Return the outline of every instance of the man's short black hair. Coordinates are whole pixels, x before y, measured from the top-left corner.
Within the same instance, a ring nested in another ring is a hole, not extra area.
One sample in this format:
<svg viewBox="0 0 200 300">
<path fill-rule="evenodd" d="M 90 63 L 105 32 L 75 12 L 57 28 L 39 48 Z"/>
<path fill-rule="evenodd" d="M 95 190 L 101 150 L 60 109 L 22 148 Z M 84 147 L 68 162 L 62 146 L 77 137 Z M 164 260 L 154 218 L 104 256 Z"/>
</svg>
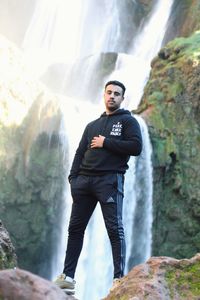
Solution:
<svg viewBox="0 0 200 300">
<path fill-rule="evenodd" d="M 108 81 L 105 85 L 105 90 L 107 86 L 110 85 L 116 85 L 122 88 L 123 92 L 122 95 L 123 97 L 126 90 L 126 89 L 124 85 L 124 84 L 116 80 L 110 80 L 112 81 Z"/>
</svg>

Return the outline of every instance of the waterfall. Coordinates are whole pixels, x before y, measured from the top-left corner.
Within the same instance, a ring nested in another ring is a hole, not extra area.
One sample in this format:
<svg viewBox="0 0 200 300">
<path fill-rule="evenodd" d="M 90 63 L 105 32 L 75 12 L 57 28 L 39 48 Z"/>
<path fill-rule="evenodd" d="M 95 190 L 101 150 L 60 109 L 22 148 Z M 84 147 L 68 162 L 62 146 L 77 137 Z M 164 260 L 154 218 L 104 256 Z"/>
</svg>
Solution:
<svg viewBox="0 0 200 300">
<path fill-rule="evenodd" d="M 130 241 L 128 244 L 127 259 L 128 257 L 127 266 L 127 270 L 130 270 L 133 266 L 146 261 L 150 257 L 151 253 L 151 236 L 152 214 L 152 172 L 151 157 L 152 151 L 148 133 L 147 127 L 143 119 L 135 116 L 139 122 L 142 133 L 143 141 L 143 150 L 140 156 L 135 159 L 135 163 L 134 168 L 136 176 L 134 182 L 130 183 L 129 188 L 132 187 L 132 191 L 127 194 L 127 203 L 129 201 L 126 214 L 124 220 L 128 215 L 130 219 L 127 224 L 126 222 L 128 230 L 126 235 L 129 236 Z M 134 200 L 134 204 L 132 204 L 133 207 L 131 212 L 129 211 L 131 206 L 130 202 Z M 130 179 L 133 174 L 127 174 Z M 132 171 L 131 165 L 130 167 L 131 173 Z M 130 224 L 133 224 L 132 229 Z M 128 192 L 128 186 L 127 189 Z"/>
<path fill-rule="evenodd" d="M 120 53 L 116 62 L 116 66 L 114 72 L 110 74 L 108 79 L 111 78 L 115 78 L 124 82 L 129 92 L 126 96 L 127 100 L 126 105 L 130 109 L 134 109 L 138 107 L 141 98 L 143 93 L 143 89 L 145 85 L 149 75 L 150 69 L 150 64 L 153 58 L 158 52 L 162 44 L 163 39 L 171 9 L 174 0 L 158 0 L 151 14 L 148 21 L 144 23 L 143 27 L 133 40 L 132 44 L 128 50 L 125 54 Z"/>
<path fill-rule="evenodd" d="M 25 51 L 26 57 L 29 64 L 32 62 L 31 66 L 32 72 L 38 76 L 42 74 L 49 65 L 55 62 L 66 61 L 68 62 L 76 59 L 78 55 L 79 41 L 80 17 L 82 5 L 80 0 L 73 0 L 72 2 L 60 0 L 43 0 L 38 2 L 37 0 L 34 14 L 25 35 L 22 47 Z"/>
<path fill-rule="evenodd" d="M 106 1 L 88 0 L 84 1 L 84 5 L 78 0 L 71 2 L 66 0 L 38 1 L 34 15 L 26 34 L 23 46 L 24 50 L 30 59 L 30 49 L 34 47 L 33 57 L 40 62 L 36 66 L 35 71 L 40 77 L 50 65 L 59 62 L 64 62 L 65 73 L 59 78 L 62 83 L 65 76 L 73 86 L 69 95 L 63 93 L 64 89 L 57 90 L 61 95 L 61 108 L 63 112 L 63 124 L 61 132 L 65 142 L 69 145 L 68 153 L 70 166 L 72 159 L 85 125 L 99 116 L 103 110 L 103 105 L 93 99 L 101 98 L 102 85 L 95 88 L 91 98 L 87 96 L 88 88 L 93 88 L 94 78 L 102 64 L 101 55 L 105 54 L 104 58 L 110 58 L 107 53 L 115 52 L 112 57 L 114 62 L 114 68 L 110 70 L 109 74 L 100 74 L 98 83 L 102 83 L 111 78 L 124 82 L 127 87 L 127 93 L 125 105 L 131 109 L 137 107 L 143 93 L 143 89 L 150 72 L 150 62 L 161 46 L 166 26 L 173 0 L 158 0 L 149 18 L 135 37 L 133 32 L 129 35 L 131 43 L 123 40 L 127 33 L 122 20 L 123 12 L 127 13 L 127 7 L 122 13 L 119 1 L 115 0 Z M 139 158 L 131 158 L 125 181 L 124 214 L 124 223 L 127 247 L 126 273 L 134 265 L 148 259 L 151 253 L 152 193 L 151 148 L 146 125 L 142 118 L 137 117 L 141 127 L 143 139 L 143 151 Z M 110 246 L 99 206 L 98 206 L 88 225 L 85 236 L 84 245 L 76 272 L 77 290 L 76 297 L 81 300 L 98 300 L 106 295 L 112 283 L 112 274 L 113 270 Z M 52 278 L 62 271 L 67 235 L 67 228 L 71 206 L 71 198 L 69 192 L 69 185 L 66 184 L 66 208 L 63 219 L 63 231 L 60 251 L 54 264 L 55 268 Z M 82 64 L 88 62 L 88 68 L 82 72 L 76 64 L 77 60 Z M 77 69 L 74 77 L 74 64 Z M 80 88 L 82 93 L 75 93 Z M 73 87 L 75 92 L 73 96 Z"/>
</svg>

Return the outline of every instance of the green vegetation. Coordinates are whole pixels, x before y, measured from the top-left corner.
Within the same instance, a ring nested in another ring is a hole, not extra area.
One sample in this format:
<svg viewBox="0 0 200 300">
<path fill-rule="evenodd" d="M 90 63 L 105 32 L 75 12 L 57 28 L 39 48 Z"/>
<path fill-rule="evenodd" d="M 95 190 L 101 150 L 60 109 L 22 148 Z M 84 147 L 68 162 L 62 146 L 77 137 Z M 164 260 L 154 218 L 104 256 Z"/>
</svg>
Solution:
<svg viewBox="0 0 200 300">
<path fill-rule="evenodd" d="M 198 166 L 200 165 L 199 139 L 200 135 L 199 114 L 199 100 L 200 96 L 199 81 L 200 59 L 200 32 L 196 32 L 191 36 L 187 38 L 178 38 L 174 40 L 161 49 L 157 57 L 153 60 L 150 78 L 145 88 L 144 95 L 138 111 L 143 113 L 149 126 L 149 131 L 153 149 L 154 183 L 154 204 L 153 243 L 153 255 L 164 255 L 179 258 L 190 257 L 200 251 L 200 246 L 198 234 L 200 230 L 199 219 L 200 195 L 199 184 L 197 178 L 200 178 L 200 170 Z"/>
<path fill-rule="evenodd" d="M 173 299 L 177 293 L 181 296 L 181 299 L 190 299 L 190 296 L 193 300 L 192 296 L 199 296 L 200 294 L 200 282 L 199 278 L 200 274 L 200 261 L 195 264 L 191 266 L 184 265 L 183 264 L 181 268 L 169 268 L 165 274 L 165 278 L 168 284 L 169 289 L 171 298 Z"/>
<path fill-rule="evenodd" d="M 10 269 L 15 267 L 16 266 L 16 262 L 14 261 L 12 256 L 8 254 L 7 254 L 0 249 L 0 270 L 3 269 Z"/>
</svg>

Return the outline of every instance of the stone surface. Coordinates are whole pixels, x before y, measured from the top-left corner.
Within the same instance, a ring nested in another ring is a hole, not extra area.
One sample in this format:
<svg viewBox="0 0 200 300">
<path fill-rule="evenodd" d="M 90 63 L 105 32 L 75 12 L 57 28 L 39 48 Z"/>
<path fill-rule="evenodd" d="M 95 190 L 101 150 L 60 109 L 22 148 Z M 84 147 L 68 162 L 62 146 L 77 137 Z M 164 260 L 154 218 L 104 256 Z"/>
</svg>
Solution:
<svg viewBox="0 0 200 300">
<path fill-rule="evenodd" d="M 34 275 L 29 272 L 19 269 L 9 270 L 0 271 L 0 299 L 5 300 L 42 300 L 46 299 L 51 300 L 71 300 L 75 299 L 74 297 L 65 295 L 65 293 L 53 283 L 42 278 L 36 275 Z"/>
<path fill-rule="evenodd" d="M 181 16 L 181 11 L 183 12 L 182 21 L 181 25 L 179 22 L 180 31 L 180 35 L 183 36 L 188 36 L 195 31 L 199 30 L 200 26 L 200 16 L 199 18 L 200 12 L 200 4 L 199 0 L 189 0 L 191 1 L 184 0 L 182 6 L 185 9 L 179 9 Z M 180 1 L 176 0 L 177 4 L 179 3 L 180 6 Z"/>
<path fill-rule="evenodd" d="M 200 269 L 200 254 L 197 254 L 196 256 L 190 259 L 177 260 L 169 257 L 152 257 L 145 263 L 135 267 L 123 278 L 119 284 L 104 300 L 162 300 L 200 300 L 200 283 L 199 279 Z"/>
<path fill-rule="evenodd" d="M 8 233 L 6 229 L 4 227 L 0 219 L 0 269 L 3 269 L 16 267 L 17 263 L 17 260 L 14 247 L 13 246 Z"/>
<path fill-rule="evenodd" d="M 153 154 L 152 158 L 154 171 L 153 174 L 154 185 L 153 200 L 153 243 L 152 247 L 153 255 L 160 256 L 164 255 L 179 258 L 190 257 L 200 251 L 200 187 L 199 183 L 200 175 L 200 122 L 200 51 L 200 33 L 197 32 L 188 38 L 180 38 L 176 39 L 161 49 L 158 55 L 152 62 L 152 68 L 150 78 L 145 88 L 144 95 L 142 101 L 138 110 L 146 121 L 148 125 L 153 149 Z"/>
<path fill-rule="evenodd" d="M 167 28 L 164 39 L 164 43 L 168 42 L 176 37 L 184 36 L 185 37 L 190 36 L 194 31 L 199 30 L 200 26 L 200 5 L 199 0 L 189 0 L 191 1 L 185 0 L 174 0 L 169 20 Z"/>
</svg>

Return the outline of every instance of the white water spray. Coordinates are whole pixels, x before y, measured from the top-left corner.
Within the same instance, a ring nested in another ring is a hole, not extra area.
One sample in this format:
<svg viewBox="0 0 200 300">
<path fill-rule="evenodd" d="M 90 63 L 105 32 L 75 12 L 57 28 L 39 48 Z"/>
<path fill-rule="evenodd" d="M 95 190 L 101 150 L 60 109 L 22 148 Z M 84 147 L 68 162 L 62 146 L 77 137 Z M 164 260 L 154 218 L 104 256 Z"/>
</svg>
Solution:
<svg viewBox="0 0 200 300">
<path fill-rule="evenodd" d="M 31 22 L 25 36 L 24 41 L 22 46 L 26 55 L 29 65 L 32 61 L 31 67 L 33 71 L 38 76 L 42 74 L 50 64 L 61 61 L 70 62 L 76 59 L 79 54 L 80 32 L 81 13 L 82 5 L 80 0 L 67 1 L 63 0 L 43 0 L 37 2 Z"/>
</svg>

